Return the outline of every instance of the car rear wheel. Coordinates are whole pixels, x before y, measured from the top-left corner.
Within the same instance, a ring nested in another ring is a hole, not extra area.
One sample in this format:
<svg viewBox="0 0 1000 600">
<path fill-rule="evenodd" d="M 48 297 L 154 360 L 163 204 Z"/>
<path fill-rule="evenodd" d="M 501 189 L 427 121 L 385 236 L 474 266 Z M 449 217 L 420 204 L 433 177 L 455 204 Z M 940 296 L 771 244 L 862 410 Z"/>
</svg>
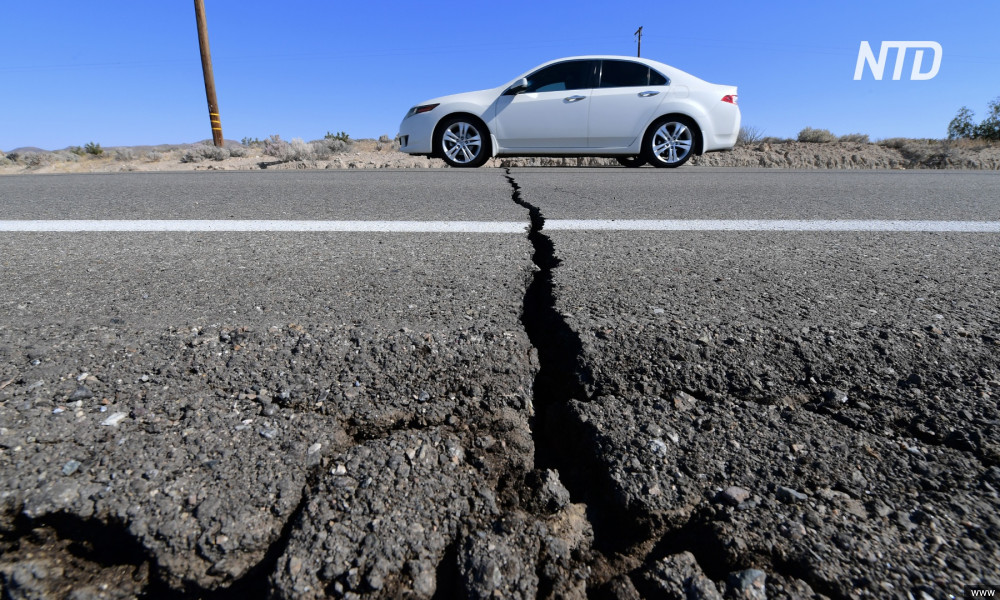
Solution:
<svg viewBox="0 0 1000 600">
<path fill-rule="evenodd" d="M 642 166 L 647 163 L 644 157 L 640 156 L 621 156 L 616 158 L 618 163 L 625 167 L 632 168 L 637 168 Z"/>
<path fill-rule="evenodd" d="M 438 142 L 439 156 L 448 164 L 453 167 L 464 168 L 472 168 L 482 166 L 491 156 L 489 134 L 484 126 L 473 118 L 459 116 L 447 119 L 438 129 Z"/>
<path fill-rule="evenodd" d="M 667 117 L 654 123 L 648 130 L 643 143 L 643 155 L 649 163 L 657 167 L 673 168 L 683 165 L 691 156 L 694 150 L 695 134 L 695 125 L 689 120 L 683 117 Z"/>
</svg>

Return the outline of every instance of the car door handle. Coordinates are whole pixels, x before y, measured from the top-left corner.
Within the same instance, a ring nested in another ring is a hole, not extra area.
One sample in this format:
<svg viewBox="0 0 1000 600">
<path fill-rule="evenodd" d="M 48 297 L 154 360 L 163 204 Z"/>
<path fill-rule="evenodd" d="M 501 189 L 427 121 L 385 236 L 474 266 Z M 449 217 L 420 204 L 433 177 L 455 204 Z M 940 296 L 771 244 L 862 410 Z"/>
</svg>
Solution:
<svg viewBox="0 0 1000 600">
<path fill-rule="evenodd" d="M 657 95 L 661 92 L 657 91 L 645 91 L 639 93 L 638 96 L 643 98 L 650 97 Z"/>
<path fill-rule="evenodd" d="M 568 103 L 572 103 L 577 102 L 586 98 L 586 96 L 576 95 L 572 96 L 571 96 L 564 99 L 564 102 Z"/>
</svg>

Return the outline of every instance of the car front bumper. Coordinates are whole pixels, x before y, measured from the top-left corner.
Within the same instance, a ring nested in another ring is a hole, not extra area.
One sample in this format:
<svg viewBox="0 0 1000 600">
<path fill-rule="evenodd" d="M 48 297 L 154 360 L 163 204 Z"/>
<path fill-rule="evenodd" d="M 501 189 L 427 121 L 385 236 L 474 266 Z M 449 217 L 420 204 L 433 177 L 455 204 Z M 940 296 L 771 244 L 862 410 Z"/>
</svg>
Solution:
<svg viewBox="0 0 1000 600">
<path fill-rule="evenodd" d="M 433 151 L 433 132 L 438 120 L 437 116 L 432 111 L 425 113 L 410 115 L 404 118 L 400 125 L 399 131 L 400 141 L 400 151 L 405 153 L 423 155 L 430 155 Z"/>
</svg>

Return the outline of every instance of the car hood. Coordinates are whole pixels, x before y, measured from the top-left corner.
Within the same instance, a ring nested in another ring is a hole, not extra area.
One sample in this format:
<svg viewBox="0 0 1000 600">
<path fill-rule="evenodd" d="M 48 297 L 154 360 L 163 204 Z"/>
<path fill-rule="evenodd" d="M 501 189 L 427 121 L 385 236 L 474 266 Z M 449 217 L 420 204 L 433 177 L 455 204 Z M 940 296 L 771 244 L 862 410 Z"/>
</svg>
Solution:
<svg viewBox="0 0 1000 600">
<path fill-rule="evenodd" d="M 435 104 L 469 104 L 482 106 L 486 106 L 492 103 L 501 92 L 500 88 L 491 88 L 491 89 L 460 93 L 434 98 L 422 102 L 418 105 Z"/>
</svg>

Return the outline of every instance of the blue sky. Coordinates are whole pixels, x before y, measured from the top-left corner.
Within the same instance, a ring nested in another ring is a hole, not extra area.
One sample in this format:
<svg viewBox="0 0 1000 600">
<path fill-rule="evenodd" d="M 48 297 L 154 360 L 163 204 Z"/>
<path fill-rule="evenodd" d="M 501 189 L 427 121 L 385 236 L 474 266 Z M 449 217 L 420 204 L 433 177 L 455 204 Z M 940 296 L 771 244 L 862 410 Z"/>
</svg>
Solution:
<svg viewBox="0 0 1000 600">
<path fill-rule="evenodd" d="M 643 25 L 642 53 L 714 83 L 738 85 L 744 123 L 772 136 L 792 137 L 805 126 L 829 129 L 837 134 L 865 132 L 875 139 L 889 137 L 944 137 L 948 123 L 963 104 L 984 117 L 987 102 L 1000 96 L 1000 1 L 978 0 L 951 4 L 925 1 L 752 2 L 720 0 L 713 2 L 504 1 L 500 2 L 358 2 L 205 0 L 224 133 L 227 140 L 276 135 L 314 139 L 342 130 L 356 138 L 394 135 L 407 108 L 433 96 L 497 86 L 541 62 L 564 56 L 599 53 L 634 54 L 634 30 Z M 51 150 L 92 141 L 110 146 L 193 142 L 211 137 L 197 42 L 193 2 L 104 0 L 93 2 L 41 0 L 37 2 L 3 2 L 0 23 L 0 150 L 32 145 Z M 930 81 L 909 81 L 909 62 L 900 81 L 891 81 L 893 50 L 884 80 L 876 82 L 867 68 L 861 82 L 853 79 L 861 40 L 870 41 L 877 55 L 880 41 L 937 41 L 944 50 L 939 74 Z"/>
</svg>

